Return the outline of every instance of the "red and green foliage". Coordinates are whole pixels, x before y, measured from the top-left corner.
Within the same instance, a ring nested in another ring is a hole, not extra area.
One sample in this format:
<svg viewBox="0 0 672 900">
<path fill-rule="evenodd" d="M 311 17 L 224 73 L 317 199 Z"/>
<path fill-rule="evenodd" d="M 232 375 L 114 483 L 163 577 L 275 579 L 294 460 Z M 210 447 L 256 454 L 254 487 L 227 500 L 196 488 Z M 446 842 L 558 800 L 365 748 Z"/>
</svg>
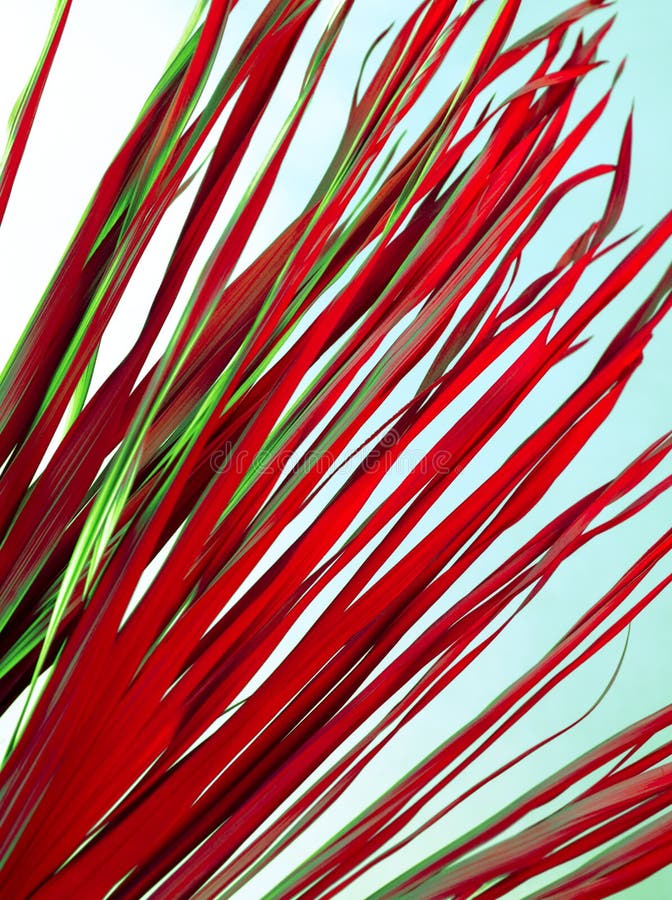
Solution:
<svg viewBox="0 0 672 900">
<path fill-rule="evenodd" d="M 378 800 L 357 806 L 358 787 L 378 757 L 490 649 L 572 555 L 639 514 L 672 485 L 661 469 L 672 446 L 670 434 L 539 525 L 530 515 L 614 410 L 672 302 L 672 267 L 642 295 L 588 366 L 572 366 L 612 305 L 672 236 L 672 213 L 636 238 L 618 231 L 629 179 L 633 126 L 629 119 L 613 160 L 581 170 L 570 167 L 608 104 L 613 87 L 590 109 L 581 108 L 582 84 L 591 79 L 609 23 L 590 24 L 607 2 L 584 0 L 520 40 L 510 40 L 522 0 L 504 0 L 468 70 L 448 84 L 444 63 L 484 2 L 410 2 L 407 21 L 381 37 L 359 80 L 337 150 L 306 208 L 245 268 L 240 263 L 356 1 L 342 0 L 319 38 L 287 119 L 226 224 L 185 303 L 184 285 L 237 175 L 282 74 L 320 4 L 315 0 L 271 0 L 233 57 L 221 63 L 218 50 L 236 0 L 201 2 L 174 56 L 106 172 L 0 383 L 0 703 L 17 724 L 0 775 L 0 896 L 10 898 L 142 898 L 271 897 L 480 898 L 572 898 L 608 896 L 671 863 L 670 706 L 631 724 L 460 835 L 448 830 L 438 852 L 403 855 L 423 831 L 534 753 L 536 746 L 465 785 L 464 775 L 548 694 L 630 626 L 670 583 L 669 574 L 635 592 L 672 547 L 672 530 L 661 536 L 603 596 L 596 596 L 564 636 L 469 722 L 423 748 L 423 762 L 397 771 Z M 95 391 L 90 390 L 99 346 L 129 283 L 172 202 L 187 190 L 191 203 L 150 309 L 128 353 Z M 0 184 L 0 216 L 4 213 L 71 7 L 60 2 L 44 52 L 14 114 Z M 603 206 L 559 247 L 544 241 L 544 227 L 560 203 L 595 180 L 605 183 Z M 436 79 L 446 85 L 443 105 L 415 141 L 398 140 L 408 116 Z M 564 398 L 532 424 L 520 413 L 558 371 L 566 378 Z M 478 469 L 482 452 L 499 448 L 512 421 L 518 435 L 494 470 Z M 350 821 L 338 832 L 319 831 L 319 822 L 346 797 Z M 180 308 L 180 318 L 157 363 L 147 364 L 169 315 Z M 547 267 L 525 281 L 523 260 L 533 243 L 542 249 Z M 534 68 L 504 100 L 500 81 L 532 60 Z M 264 879 L 281 856 L 294 861 L 274 883 Z M 495 566 L 490 553 L 504 541 L 509 551 Z M 306 859 L 304 836 L 321 834 Z M 602 277 L 585 289 L 594 267 Z"/>
</svg>

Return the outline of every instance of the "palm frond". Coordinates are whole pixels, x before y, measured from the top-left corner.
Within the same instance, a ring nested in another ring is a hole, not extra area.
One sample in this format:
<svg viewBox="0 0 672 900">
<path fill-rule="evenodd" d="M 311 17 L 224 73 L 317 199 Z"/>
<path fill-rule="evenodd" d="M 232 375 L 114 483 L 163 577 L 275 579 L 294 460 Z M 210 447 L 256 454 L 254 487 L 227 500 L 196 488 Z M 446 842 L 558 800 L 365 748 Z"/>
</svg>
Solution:
<svg viewBox="0 0 672 900">
<path fill-rule="evenodd" d="M 248 263 L 259 224 L 359 4 L 341 1 L 318 35 L 319 0 L 270 0 L 229 60 L 220 52 L 237 5 L 229 0 L 198 4 L 164 72 L 100 184 L 2 376 L 0 387 L 0 699 L 15 728 L 0 775 L 0 895 L 14 898 L 401 897 L 605 897 L 669 864 L 669 706 L 646 716 L 522 792 L 511 780 L 525 763 L 585 721 L 616 683 L 632 625 L 669 585 L 670 530 L 614 574 L 612 587 L 591 598 L 552 647 L 544 647 L 467 722 L 445 725 L 369 799 L 363 788 L 374 769 L 459 685 L 482 666 L 531 608 L 551 604 L 557 571 L 642 516 L 670 487 L 670 431 L 590 489 L 557 498 L 566 470 L 593 445 L 633 380 L 672 302 L 672 268 L 625 314 L 622 296 L 672 237 L 672 212 L 639 237 L 619 235 L 633 156 L 632 116 L 611 161 L 572 168 L 608 106 L 622 70 L 592 107 L 581 106 L 584 86 L 596 77 L 608 3 L 585 0 L 512 42 L 523 2 L 507 0 L 487 23 L 488 4 L 424 0 L 376 40 L 358 76 L 337 147 L 304 208 Z M 100 345 L 133 277 L 173 203 L 187 211 L 160 284 L 129 351 L 94 391 Z M 612 676 L 559 727 L 512 754 L 509 734 L 608 646 L 620 653 Z M 42 56 L 17 110 L 0 181 L 0 217 L 4 211 L 70 7 L 60 3 Z M 246 187 L 236 195 L 250 149 L 291 59 L 317 34 L 285 120 Z M 544 237 L 558 207 L 605 182 L 601 208 L 557 246 Z M 444 825 L 465 805 L 502 780 L 514 787 L 499 809 L 458 833 Z M 476 27 L 485 27 L 473 62 L 457 76 L 447 65 Z M 413 113 L 438 83 L 444 98 L 428 124 L 411 138 Z M 178 319 L 156 363 L 150 362 L 171 315 Z M 430 854 L 422 835 L 436 825 L 445 831 Z M 198 277 L 189 280 L 213 231 L 216 237 Z M 605 325 L 604 310 L 615 310 L 618 326 Z"/>
</svg>

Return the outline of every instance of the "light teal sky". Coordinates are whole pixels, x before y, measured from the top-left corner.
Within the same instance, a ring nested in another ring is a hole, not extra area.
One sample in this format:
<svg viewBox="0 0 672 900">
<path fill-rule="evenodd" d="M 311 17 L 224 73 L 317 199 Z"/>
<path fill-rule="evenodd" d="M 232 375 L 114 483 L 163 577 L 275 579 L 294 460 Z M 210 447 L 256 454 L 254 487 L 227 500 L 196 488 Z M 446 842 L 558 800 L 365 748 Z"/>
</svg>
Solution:
<svg viewBox="0 0 672 900">
<path fill-rule="evenodd" d="M 182 0 L 121 0 L 111 5 L 95 0 L 75 0 L 75 8 L 0 239 L 0 284 L 3 290 L 0 358 L 5 359 L 47 281 L 107 161 L 123 137 L 182 29 L 190 5 Z M 665 497 L 630 524 L 564 566 L 552 584 L 484 658 L 421 719 L 413 732 L 394 744 L 358 788 L 357 803 L 377 793 L 490 700 L 511 679 L 539 656 L 669 523 L 670 499 Z M 618 20 L 603 47 L 611 65 L 596 73 L 581 102 L 585 109 L 608 84 L 615 64 L 627 54 L 629 64 L 610 109 L 575 165 L 615 160 L 625 118 L 634 98 L 636 118 L 632 184 L 621 231 L 653 224 L 672 204 L 670 161 L 672 118 L 668 93 L 672 78 L 672 7 L 664 0 L 617 0 Z M 412 853 L 429 852 L 455 830 L 463 829 L 512 795 L 628 722 L 672 700 L 671 593 L 666 594 L 635 623 L 619 681 L 596 712 L 578 728 L 430 834 Z M 392 20 L 399 22 L 414 5 L 408 0 L 360 0 L 313 109 L 249 252 L 248 259 L 306 202 L 337 139 L 361 59 L 372 39 Z M 608 427 L 591 444 L 526 525 L 530 527 L 626 463 L 672 423 L 671 322 L 661 328 Z M 537 710 L 481 764 L 484 772 L 570 721 L 594 701 L 612 674 L 623 644 L 618 641 Z M 0 117 L 5 119 L 32 66 L 48 24 L 52 4 L 42 0 L 4 0 L 1 16 L 7 41 L 0 59 Z M 121 354 L 152 295 L 185 204 L 172 211 L 130 288 L 105 344 L 98 381 Z M 500 444 L 456 489 L 467 495 L 475 475 L 497 465 L 517 429 L 527 429 L 563 395 L 570 374 L 565 369 L 524 409 Z M 528 264 L 530 272 L 556 254 L 555 239 L 577 233 L 575 222 L 592 218 L 603 195 L 588 191 L 576 202 L 567 205 Z M 245 171 L 249 175 L 278 123 L 319 26 L 330 10 L 329 4 L 317 18 L 280 88 L 278 104 L 272 109 L 261 140 L 255 143 Z M 459 78 L 476 39 L 475 33 L 462 44 L 418 111 L 414 126 L 429 118 L 440 98 Z M 653 281 L 667 255 L 630 289 L 615 311 L 603 317 L 606 335 Z M 518 28 L 521 34 L 568 5 L 557 0 L 526 0 Z M 663 873 L 623 895 L 632 900 L 659 900 L 672 895 L 672 875 Z M 355 811 L 353 795 L 347 795 L 324 826 L 309 835 L 301 850 Z M 231 48 L 261 3 L 241 0 L 227 42 Z M 498 4 L 493 0 L 478 19 L 482 24 Z M 347 896 L 355 900 L 367 895 L 364 884 Z M 494 566 L 509 546 L 505 544 L 488 561 Z M 481 580 L 485 570 L 478 570 L 462 586 Z M 591 350 L 575 366 L 588 366 Z"/>
</svg>

